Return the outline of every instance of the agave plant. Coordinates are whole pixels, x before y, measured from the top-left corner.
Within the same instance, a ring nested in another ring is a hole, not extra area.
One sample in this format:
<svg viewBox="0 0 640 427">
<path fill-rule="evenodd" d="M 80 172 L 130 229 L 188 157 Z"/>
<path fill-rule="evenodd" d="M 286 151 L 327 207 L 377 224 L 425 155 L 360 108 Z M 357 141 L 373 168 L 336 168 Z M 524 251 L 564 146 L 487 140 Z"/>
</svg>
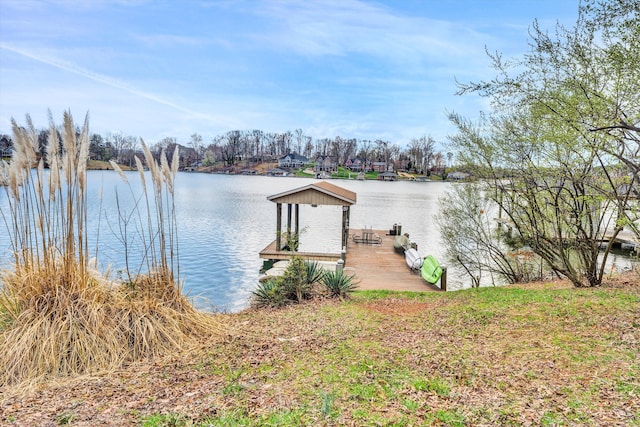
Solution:
<svg viewBox="0 0 640 427">
<path fill-rule="evenodd" d="M 306 280 L 308 284 L 313 284 L 321 281 L 323 274 L 324 276 L 324 271 L 321 266 L 317 261 L 306 261 L 305 263 L 307 275 L 306 276 Z"/>
<path fill-rule="evenodd" d="M 253 300 L 252 302 L 255 307 L 280 307 L 286 303 L 286 299 L 280 283 L 277 279 L 270 279 L 265 281 L 259 282 L 258 287 L 252 292 L 253 296 Z"/>
<path fill-rule="evenodd" d="M 346 297 L 357 288 L 357 284 L 354 280 L 354 276 L 346 274 L 342 269 L 337 271 L 326 271 L 322 278 L 321 282 L 333 297 L 345 298 Z"/>
</svg>

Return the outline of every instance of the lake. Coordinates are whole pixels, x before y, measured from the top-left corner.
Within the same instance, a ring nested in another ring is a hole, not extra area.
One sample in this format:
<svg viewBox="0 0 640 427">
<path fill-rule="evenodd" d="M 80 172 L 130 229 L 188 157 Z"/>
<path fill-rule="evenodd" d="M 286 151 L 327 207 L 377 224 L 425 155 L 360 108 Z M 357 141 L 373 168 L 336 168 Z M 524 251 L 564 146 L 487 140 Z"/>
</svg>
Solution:
<svg viewBox="0 0 640 427">
<path fill-rule="evenodd" d="M 179 243 L 180 275 L 185 291 L 200 309 L 236 312 L 248 307 L 263 262 L 258 253 L 276 238 L 276 204 L 267 200 L 268 196 L 305 186 L 318 180 L 314 179 L 192 173 L 179 173 L 176 180 L 175 200 Z M 330 180 L 334 184 L 357 193 L 357 203 L 351 207 L 350 232 L 366 227 L 382 230 L 392 229 L 394 223 L 401 224 L 403 232 L 408 232 L 423 256 L 432 254 L 444 264 L 445 258 L 438 230 L 432 219 L 438 208 L 438 198 L 455 184 L 439 181 L 399 181 L 393 182 L 346 180 Z M 133 199 L 142 195 L 138 172 L 126 172 L 130 187 L 113 171 L 88 171 L 88 224 L 91 256 L 97 256 L 101 271 L 109 269 L 113 278 L 124 272 L 127 252 L 131 272 L 140 266 L 144 249 L 131 218 L 125 231 L 123 225 L 128 217 L 135 216 Z M 341 206 L 302 206 L 300 210 L 300 251 L 340 252 Z M 451 268 L 448 272 L 448 290 L 459 290 L 470 286 L 470 280 L 462 273 Z M 607 263 L 612 268 L 627 268 L 630 261 L 627 252 L 613 253 Z M 0 225 L 3 229 L 0 235 L 1 261 L 4 266 L 10 262 L 9 245 L 4 226 Z M 6 211 L 6 193 L 0 189 L 0 210 Z"/>
<path fill-rule="evenodd" d="M 179 239 L 180 275 L 186 291 L 199 308 L 235 312 L 247 307 L 258 278 L 262 261 L 257 254 L 275 238 L 276 218 L 276 204 L 267 200 L 268 196 L 307 185 L 317 181 L 313 179 L 190 173 L 179 173 L 176 180 L 175 200 Z M 357 193 L 357 202 L 351 209 L 350 226 L 352 230 L 368 227 L 387 231 L 396 223 L 401 224 L 404 232 L 409 233 L 423 255 L 432 254 L 444 260 L 437 229 L 431 219 L 438 208 L 437 198 L 453 184 L 443 182 L 331 180 L 332 183 Z M 137 196 L 141 194 L 138 172 L 127 172 L 131 190 L 114 171 L 88 171 L 88 201 L 91 256 L 96 254 L 102 271 L 110 266 L 112 277 L 125 268 L 125 234 L 131 267 L 139 266 L 142 250 L 131 220 L 126 231 L 120 231 L 122 223 L 117 220 L 119 215 L 126 217 L 132 215 L 132 193 Z M 325 206 L 314 207 L 302 205 L 300 209 L 300 251 L 340 252 L 341 207 Z M 464 287 L 462 280 L 449 273 L 448 289 L 458 289 Z M 0 235 L 0 248 L 8 248 L 9 244 L 3 231 Z M 6 206 L 6 194 L 0 190 L 0 209 Z M 2 259 L 5 264 L 10 260 L 5 250 Z"/>
</svg>

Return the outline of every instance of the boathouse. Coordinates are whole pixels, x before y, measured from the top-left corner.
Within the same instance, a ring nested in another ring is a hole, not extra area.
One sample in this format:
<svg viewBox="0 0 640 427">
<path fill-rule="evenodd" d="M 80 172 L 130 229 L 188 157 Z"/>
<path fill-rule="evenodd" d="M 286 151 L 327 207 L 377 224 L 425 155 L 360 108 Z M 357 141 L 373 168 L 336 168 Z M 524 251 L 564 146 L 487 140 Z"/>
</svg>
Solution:
<svg viewBox="0 0 640 427">
<path fill-rule="evenodd" d="M 341 247 L 346 251 L 349 233 L 350 206 L 356 203 L 356 193 L 325 181 L 321 181 L 268 197 L 266 198 L 276 204 L 276 239 L 260 252 L 260 258 L 270 260 L 287 260 L 294 256 L 299 256 L 307 260 L 322 261 L 336 261 L 345 256 L 341 253 L 297 252 L 297 240 L 299 236 L 300 225 L 299 205 L 306 205 L 316 206 L 325 205 L 342 206 Z M 283 208 L 286 204 L 286 226 L 283 230 Z"/>
</svg>

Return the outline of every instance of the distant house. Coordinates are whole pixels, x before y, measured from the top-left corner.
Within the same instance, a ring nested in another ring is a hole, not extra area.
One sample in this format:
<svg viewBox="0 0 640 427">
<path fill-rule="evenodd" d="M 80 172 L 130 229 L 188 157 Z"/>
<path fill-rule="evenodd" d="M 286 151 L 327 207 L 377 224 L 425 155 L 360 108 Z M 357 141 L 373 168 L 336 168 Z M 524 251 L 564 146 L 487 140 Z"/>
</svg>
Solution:
<svg viewBox="0 0 640 427">
<path fill-rule="evenodd" d="M 309 162 L 308 161 L 307 157 L 300 155 L 296 153 L 290 153 L 278 159 L 278 167 L 283 168 L 300 168 Z"/>
<path fill-rule="evenodd" d="M 318 173 L 326 171 L 327 172 L 334 172 L 337 168 L 337 161 L 331 156 L 321 156 L 316 157 L 315 168 L 315 172 Z"/>
<path fill-rule="evenodd" d="M 353 159 L 348 159 L 344 166 L 353 171 L 363 171 L 365 166 L 365 161 L 359 158 L 355 158 Z"/>
<path fill-rule="evenodd" d="M 617 188 L 616 192 L 618 197 L 629 197 L 633 199 L 637 199 L 640 198 L 640 189 L 637 185 L 631 186 L 628 184 L 622 184 Z"/>
<path fill-rule="evenodd" d="M 373 162 L 371 165 L 373 171 L 380 172 L 387 172 L 387 163 L 385 162 L 381 162 L 377 161 L 379 162 Z"/>
<path fill-rule="evenodd" d="M 0 138 L 0 157 L 11 157 L 12 155 L 12 149 L 13 145 L 11 139 L 6 135 L 1 135 Z"/>
</svg>

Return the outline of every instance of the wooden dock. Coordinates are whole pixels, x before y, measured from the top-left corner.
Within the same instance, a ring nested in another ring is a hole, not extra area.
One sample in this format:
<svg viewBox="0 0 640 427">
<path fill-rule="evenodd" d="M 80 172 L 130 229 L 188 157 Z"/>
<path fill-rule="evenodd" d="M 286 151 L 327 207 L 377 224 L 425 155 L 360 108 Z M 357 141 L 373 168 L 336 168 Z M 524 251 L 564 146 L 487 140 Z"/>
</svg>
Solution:
<svg viewBox="0 0 640 427">
<path fill-rule="evenodd" d="M 297 255 L 306 261 L 333 262 L 337 262 L 341 257 L 341 253 L 302 252 L 292 252 L 288 250 L 276 250 L 276 241 L 273 241 L 258 254 L 260 258 L 271 260 L 289 260 L 293 255 Z"/>
<path fill-rule="evenodd" d="M 393 246 L 395 236 L 387 235 L 388 230 L 372 230 L 375 234 L 381 238 L 380 244 L 358 243 L 354 242 L 353 236 L 362 234 L 360 229 L 351 229 L 348 241 L 345 268 L 346 270 L 355 272 L 359 290 L 378 290 L 411 291 L 417 292 L 440 290 L 439 286 L 431 285 L 423 280 L 419 273 L 412 272 L 405 262 L 404 255 L 396 252 Z"/>
<path fill-rule="evenodd" d="M 626 229 L 621 231 L 617 234 L 615 239 L 615 243 L 622 245 L 627 245 L 636 249 L 640 248 L 640 241 L 636 235 L 631 231 Z M 603 241 L 608 242 L 612 239 L 613 232 L 607 230 L 604 236 Z"/>
<path fill-rule="evenodd" d="M 628 229 L 624 229 L 617 234 L 615 238 L 613 238 L 614 231 L 610 228 L 601 231 L 602 235 L 600 242 L 603 243 L 608 243 L 613 239 L 615 245 L 626 245 L 637 250 L 640 248 L 640 241 L 633 231 Z M 506 227 L 509 232 L 514 228 L 514 224 L 510 220 L 501 218 L 493 218 L 500 226 Z"/>
</svg>

